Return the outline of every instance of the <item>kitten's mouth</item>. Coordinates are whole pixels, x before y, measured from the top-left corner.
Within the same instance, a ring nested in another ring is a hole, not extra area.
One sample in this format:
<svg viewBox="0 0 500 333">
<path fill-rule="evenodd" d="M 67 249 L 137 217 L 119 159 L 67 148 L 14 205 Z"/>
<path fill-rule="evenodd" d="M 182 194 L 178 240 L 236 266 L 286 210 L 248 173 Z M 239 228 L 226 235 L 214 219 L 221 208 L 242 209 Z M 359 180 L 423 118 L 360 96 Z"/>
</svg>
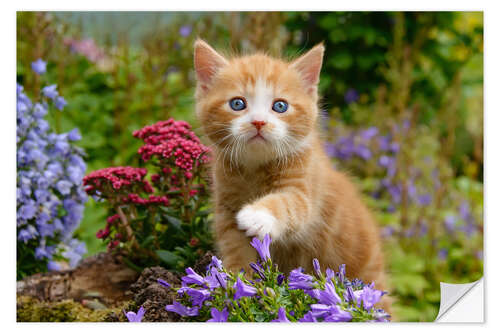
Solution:
<svg viewBox="0 0 500 333">
<path fill-rule="evenodd" d="M 259 131 L 257 134 L 249 139 L 248 142 L 259 141 L 267 141 L 261 134 Z"/>
</svg>

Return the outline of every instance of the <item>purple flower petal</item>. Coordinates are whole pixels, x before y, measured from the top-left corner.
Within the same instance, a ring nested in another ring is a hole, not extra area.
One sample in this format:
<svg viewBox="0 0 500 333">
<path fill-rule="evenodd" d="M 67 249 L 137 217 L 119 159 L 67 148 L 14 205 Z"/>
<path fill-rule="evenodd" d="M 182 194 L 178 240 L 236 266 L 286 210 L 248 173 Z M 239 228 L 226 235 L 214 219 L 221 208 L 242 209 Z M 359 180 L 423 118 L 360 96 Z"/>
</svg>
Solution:
<svg viewBox="0 0 500 333">
<path fill-rule="evenodd" d="M 236 288 L 236 292 L 234 296 L 235 301 L 236 300 L 242 297 L 253 296 L 257 293 L 257 289 L 242 282 L 240 278 L 238 276 L 237 280 L 233 286 L 233 288 Z"/>
<path fill-rule="evenodd" d="M 266 234 L 263 241 L 261 241 L 256 237 L 255 236 L 250 244 L 256 249 L 259 254 L 259 255 L 264 262 L 268 260 L 270 260 L 270 253 L 269 249 L 271 241 L 271 237 L 267 234 Z"/>
<path fill-rule="evenodd" d="M 285 309 L 282 307 L 280 307 L 278 311 L 278 315 L 277 319 L 270 321 L 273 322 L 289 322 L 291 321 L 287 318 Z"/>
<path fill-rule="evenodd" d="M 40 58 L 35 61 L 31 63 L 31 67 L 34 72 L 39 75 L 44 74 L 46 71 L 46 67 L 47 63 Z"/>
<path fill-rule="evenodd" d="M 227 322 L 228 320 L 228 316 L 229 314 L 227 308 L 225 308 L 221 311 L 220 311 L 214 307 L 215 308 L 211 308 L 211 319 L 207 320 L 207 322 Z"/>
</svg>

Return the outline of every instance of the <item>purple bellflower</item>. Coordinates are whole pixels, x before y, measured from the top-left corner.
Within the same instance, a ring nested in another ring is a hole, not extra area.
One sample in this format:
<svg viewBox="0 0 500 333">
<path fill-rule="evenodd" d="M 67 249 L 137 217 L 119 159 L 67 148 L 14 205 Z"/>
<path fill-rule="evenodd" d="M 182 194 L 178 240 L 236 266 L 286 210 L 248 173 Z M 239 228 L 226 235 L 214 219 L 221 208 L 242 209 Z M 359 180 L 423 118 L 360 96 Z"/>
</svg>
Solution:
<svg viewBox="0 0 500 333">
<path fill-rule="evenodd" d="M 211 318 L 206 322 L 227 322 L 228 320 L 228 316 L 229 314 L 227 308 L 225 308 L 221 311 L 220 311 L 214 307 L 215 308 L 211 308 L 210 314 L 211 312 Z"/>
<path fill-rule="evenodd" d="M 264 262 L 268 260 L 270 260 L 270 253 L 269 249 L 271 242 L 271 238 L 268 233 L 266 235 L 263 240 L 264 241 L 261 241 L 256 237 L 255 236 L 250 244 L 256 249 L 259 254 L 259 255 Z"/>
<path fill-rule="evenodd" d="M 291 321 L 287 318 L 285 309 L 282 307 L 280 307 L 278 311 L 278 315 L 277 319 L 270 321 L 273 322 L 289 322 Z"/>
<path fill-rule="evenodd" d="M 46 71 L 46 67 L 47 63 L 40 58 L 35 61 L 31 63 L 31 67 L 34 72 L 39 75 L 44 74 Z"/>
<path fill-rule="evenodd" d="M 236 288 L 236 292 L 234 296 L 235 301 L 236 300 L 242 297 L 249 296 L 254 296 L 257 292 L 256 288 L 248 285 L 242 282 L 240 278 L 238 276 L 237 280 L 232 288 Z"/>
<path fill-rule="evenodd" d="M 169 305 L 166 306 L 166 310 L 170 312 L 174 312 L 182 316 L 197 316 L 199 312 L 198 307 L 189 307 L 185 306 L 178 302 L 174 301 L 173 304 Z"/>
<path fill-rule="evenodd" d="M 299 268 L 295 269 L 290 272 L 289 279 L 289 289 L 293 290 L 296 289 L 304 289 L 302 290 L 312 289 L 312 283 L 313 277 L 307 274 L 303 274 L 303 270 L 300 266 Z"/>
<path fill-rule="evenodd" d="M 145 313 L 145 309 L 141 306 L 137 312 L 137 313 L 130 311 L 125 313 L 125 315 L 127 318 L 129 322 L 141 322 L 143 317 Z"/>
</svg>

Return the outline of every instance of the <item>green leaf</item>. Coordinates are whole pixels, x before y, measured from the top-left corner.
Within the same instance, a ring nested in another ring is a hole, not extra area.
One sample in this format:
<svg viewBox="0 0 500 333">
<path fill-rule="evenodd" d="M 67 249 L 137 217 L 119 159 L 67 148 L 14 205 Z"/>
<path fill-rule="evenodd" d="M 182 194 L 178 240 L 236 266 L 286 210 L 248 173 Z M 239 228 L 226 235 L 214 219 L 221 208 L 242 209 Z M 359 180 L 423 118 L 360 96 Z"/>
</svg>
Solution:
<svg viewBox="0 0 500 333">
<path fill-rule="evenodd" d="M 154 235 L 150 235 L 144 239 L 140 244 L 141 247 L 146 247 L 154 241 L 155 237 Z"/>
<path fill-rule="evenodd" d="M 175 217 L 168 215 L 165 216 L 167 220 L 175 229 L 179 230 L 181 229 L 182 221 Z"/>
<path fill-rule="evenodd" d="M 177 262 L 181 260 L 181 258 L 172 252 L 165 250 L 157 250 L 156 253 L 160 259 L 161 260 L 170 266 L 174 266 L 178 263 Z"/>
</svg>

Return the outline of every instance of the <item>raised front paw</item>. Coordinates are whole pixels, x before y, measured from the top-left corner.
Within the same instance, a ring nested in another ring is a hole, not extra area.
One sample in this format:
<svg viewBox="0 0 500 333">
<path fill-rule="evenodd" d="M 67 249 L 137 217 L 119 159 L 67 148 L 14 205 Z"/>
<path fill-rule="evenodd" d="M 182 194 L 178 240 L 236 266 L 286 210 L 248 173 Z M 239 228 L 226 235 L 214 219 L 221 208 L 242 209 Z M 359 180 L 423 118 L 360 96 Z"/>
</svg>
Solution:
<svg viewBox="0 0 500 333">
<path fill-rule="evenodd" d="M 237 223 L 239 229 L 245 231 L 245 234 L 250 237 L 255 236 L 262 240 L 266 234 L 270 234 L 271 238 L 276 239 L 278 236 L 278 221 L 268 210 L 260 208 L 254 208 L 251 206 L 247 206 L 239 211 L 236 217 Z"/>
</svg>

